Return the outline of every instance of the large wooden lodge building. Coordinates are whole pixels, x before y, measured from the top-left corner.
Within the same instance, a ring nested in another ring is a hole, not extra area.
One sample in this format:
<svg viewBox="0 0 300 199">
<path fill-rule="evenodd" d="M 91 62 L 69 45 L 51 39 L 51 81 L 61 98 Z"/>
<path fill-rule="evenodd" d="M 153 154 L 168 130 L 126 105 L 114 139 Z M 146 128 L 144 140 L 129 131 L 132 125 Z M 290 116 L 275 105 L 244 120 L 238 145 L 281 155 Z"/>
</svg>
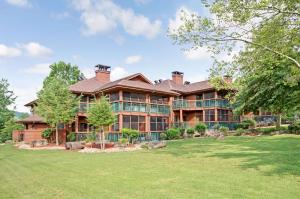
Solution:
<svg viewBox="0 0 300 199">
<path fill-rule="evenodd" d="M 142 141 L 147 135 L 154 140 L 159 139 L 160 133 L 171 127 L 180 127 L 187 128 L 194 127 L 197 123 L 202 122 L 206 123 L 209 128 L 217 124 L 231 128 L 238 122 L 239 118 L 233 116 L 232 110 L 228 102 L 224 97 L 227 91 L 217 91 L 208 81 L 203 81 L 192 83 L 184 81 L 184 73 L 177 71 L 172 72 L 172 78 L 165 80 L 158 80 L 153 83 L 146 77 L 140 73 L 133 74 L 115 81 L 110 81 L 110 66 L 96 65 L 95 77 L 77 82 L 76 84 L 70 86 L 70 91 L 79 96 L 81 96 L 77 114 L 72 123 L 61 127 L 59 137 L 61 143 L 65 142 L 67 134 L 74 131 L 78 140 L 84 139 L 92 130 L 87 121 L 87 112 L 89 108 L 101 94 L 108 96 L 111 105 L 116 117 L 116 121 L 112 126 L 105 128 L 106 139 L 112 141 L 118 141 L 122 128 L 129 128 L 139 130 Z M 29 142 L 33 140 L 41 139 L 41 132 L 49 126 L 34 111 L 36 100 L 25 105 L 31 108 L 32 115 L 20 121 L 26 126 L 25 130 L 20 132 L 14 133 L 14 139 L 19 139 Z M 224 81 L 232 81 L 227 76 Z"/>
</svg>

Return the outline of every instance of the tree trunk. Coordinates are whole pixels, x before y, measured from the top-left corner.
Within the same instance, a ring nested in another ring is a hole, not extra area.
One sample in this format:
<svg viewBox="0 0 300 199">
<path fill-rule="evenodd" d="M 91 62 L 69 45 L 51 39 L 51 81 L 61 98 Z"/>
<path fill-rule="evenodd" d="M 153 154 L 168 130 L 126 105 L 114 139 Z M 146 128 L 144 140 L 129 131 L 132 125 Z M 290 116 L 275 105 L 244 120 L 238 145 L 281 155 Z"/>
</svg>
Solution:
<svg viewBox="0 0 300 199">
<path fill-rule="evenodd" d="M 276 128 L 279 129 L 281 125 L 281 114 L 278 114 L 277 117 Z"/>
<path fill-rule="evenodd" d="M 105 145 L 104 140 L 105 138 L 103 126 L 101 128 L 101 142 L 102 146 L 101 147 L 103 151 L 105 149 Z"/>
<path fill-rule="evenodd" d="M 59 145 L 58 140 L 58 123 L 56 126 L 56 145 L 58 146 Z"/>
</svg>

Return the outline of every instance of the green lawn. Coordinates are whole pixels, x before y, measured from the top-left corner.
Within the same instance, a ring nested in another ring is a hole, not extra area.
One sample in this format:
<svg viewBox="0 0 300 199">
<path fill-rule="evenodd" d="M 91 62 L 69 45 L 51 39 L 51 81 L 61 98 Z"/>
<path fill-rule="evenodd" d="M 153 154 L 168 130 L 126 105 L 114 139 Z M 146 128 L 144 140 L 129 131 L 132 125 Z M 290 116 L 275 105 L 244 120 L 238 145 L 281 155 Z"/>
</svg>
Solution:
<svg viewBox="0 0 300 199">
<path fill-rule="evenodd" d="M 108 154 L 82 154 L 77 152 L 63 151 L 38 151 L 18 150 L 11 146 L 0 146 L 0 198 L 6 199 L 11 198 L 68 198 L 72 199 L 81 198 L 188 198 L 272 198 L 287 199 L 300 198 L 300 136 L 284 135 L 286 136 L 258 137 L 227 137 L 222 142 L 211 138 L 182 140 L 169 142 L 167 148 L 159 150 L 128 152 Z"/>
</svg>

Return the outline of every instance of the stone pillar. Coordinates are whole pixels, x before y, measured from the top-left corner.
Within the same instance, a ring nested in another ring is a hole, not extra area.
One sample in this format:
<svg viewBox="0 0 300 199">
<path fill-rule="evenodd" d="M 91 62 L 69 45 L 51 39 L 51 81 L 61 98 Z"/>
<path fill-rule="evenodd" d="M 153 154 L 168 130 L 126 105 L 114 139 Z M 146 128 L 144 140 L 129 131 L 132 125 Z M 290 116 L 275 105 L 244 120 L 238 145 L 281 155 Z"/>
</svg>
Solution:
<svg viewBox="0 0 300 199">
<path fill-rule="evenodd" d="M 184 122 L 183 121 L 183 111 L 184 110 L 180 109 L 180 123 Z"/>
</svg>

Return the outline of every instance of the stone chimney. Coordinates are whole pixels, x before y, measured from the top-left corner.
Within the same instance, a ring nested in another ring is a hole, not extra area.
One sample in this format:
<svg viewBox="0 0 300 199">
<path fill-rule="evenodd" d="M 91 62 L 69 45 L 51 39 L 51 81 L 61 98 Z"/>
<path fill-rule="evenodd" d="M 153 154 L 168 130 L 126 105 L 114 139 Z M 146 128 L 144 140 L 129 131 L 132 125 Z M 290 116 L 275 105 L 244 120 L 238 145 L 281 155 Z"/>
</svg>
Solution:
<svg viewBox="0 0 300 199">
<path fill-rule="evenodd" d="M 183 85 L 183 77 L 184 73 L 182 72 L 177 71 L 173 71 L 172 74 L 172 79 L 176 84 Z"/>
<path fill-rule="evenodd" d="M 110 82 L 110 71 L 111 67 L 109 66 L 101 65 L 99 64 L 95 66 L 96 70 L 95 69 L 96 79 L 97 81 L 105 83 Z"/>
</svg>

